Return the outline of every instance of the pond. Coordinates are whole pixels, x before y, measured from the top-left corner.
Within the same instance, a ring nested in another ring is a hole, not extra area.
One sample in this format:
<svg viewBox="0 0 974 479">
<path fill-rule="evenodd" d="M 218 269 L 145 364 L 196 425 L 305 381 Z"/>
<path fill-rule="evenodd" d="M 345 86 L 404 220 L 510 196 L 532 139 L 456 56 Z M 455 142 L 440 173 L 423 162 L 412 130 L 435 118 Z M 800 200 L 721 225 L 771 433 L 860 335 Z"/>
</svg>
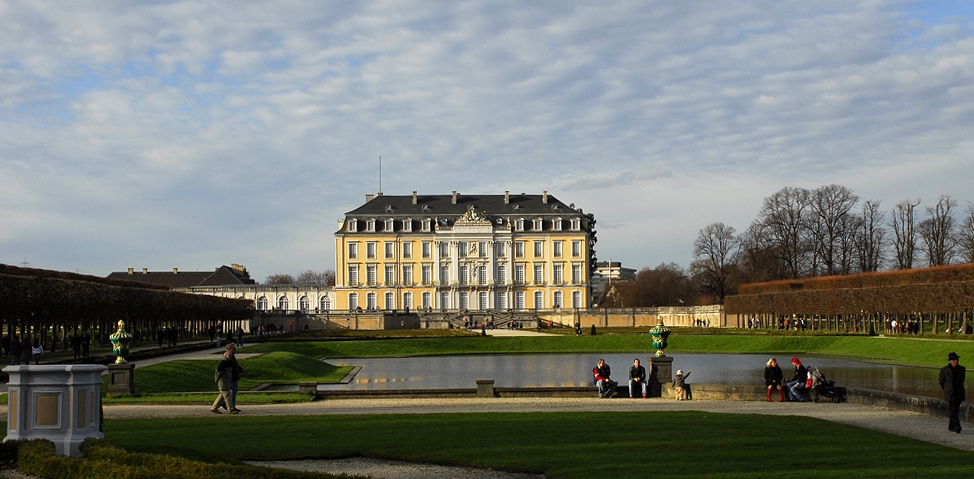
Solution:
<svg viewBox="0 0 974 479">
<path fill-rule="evenodd" d="M 647 367 L 653 352 L 620 354 L 552 354 L 540 355 L 456 356 L 396 358 L 330 359 L 329 364 L 363 366 L 349 384 L 319 386 L 327 390 L 408 389 L 474 388 L 476 379 L 495 379 L 495 387 L 564 387 L 592 385 L 592 369 L 600 356 L 612 367 L 612 378 L 624 385 L 628 379 L 628 369 L 636 357 Z M 874 389 L 942 399 L 942 393 L 937 383 L 938 369 L 872 363 L 839 358 L 800 356 L 806 367 L 816 366 L 838 386 Z M 733 385 L 763 385 L 763 370 L 769 356 L 746 354 L 673 354 L 673 370 L 692 371 L 687 383 Z M 787 381 L 794 371 L 790 363 L 791 356 L 776 357 Z"/>
</svg>

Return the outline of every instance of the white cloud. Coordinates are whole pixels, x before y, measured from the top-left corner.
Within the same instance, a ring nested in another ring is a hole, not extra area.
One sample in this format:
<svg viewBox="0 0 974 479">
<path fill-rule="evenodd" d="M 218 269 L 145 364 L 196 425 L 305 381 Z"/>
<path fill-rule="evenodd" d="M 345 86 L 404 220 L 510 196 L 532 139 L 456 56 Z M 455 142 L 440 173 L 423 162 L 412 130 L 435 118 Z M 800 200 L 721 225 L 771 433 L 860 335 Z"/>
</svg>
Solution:
<svg viewBox="0 0 974 479">
<path fill-rule="evenodd" d="M 971 11 L 891 2 L 757 2 L 728 8 L 720 3 L 559 2 L 551 5 L 478 2 L 326 2 L 185 2 L 119 3 L 0 2 L 0 223 L 0 260 L 101 274 L 135 265 L 205 269 L 232 262 L 245 263 L 257 277 L 332 265 L 335 221 L 378 188 L 378 156 L 383 155 L 383 189 L 389 194 L 546 190 L 600 218 L 599 254 L 638 268 L 673 261 L 687 265 L 696 231 L 717 220 L 743 230 L 760 208 L 761 199 L 784 186 L 814 187 L 836 182 L 890 206 L 903 198 L 951 193 L 963 203 L 969 200 L 965 182 L 974 172 L 969 137 L 974 121 L 974 44 Z"/>
</svg>

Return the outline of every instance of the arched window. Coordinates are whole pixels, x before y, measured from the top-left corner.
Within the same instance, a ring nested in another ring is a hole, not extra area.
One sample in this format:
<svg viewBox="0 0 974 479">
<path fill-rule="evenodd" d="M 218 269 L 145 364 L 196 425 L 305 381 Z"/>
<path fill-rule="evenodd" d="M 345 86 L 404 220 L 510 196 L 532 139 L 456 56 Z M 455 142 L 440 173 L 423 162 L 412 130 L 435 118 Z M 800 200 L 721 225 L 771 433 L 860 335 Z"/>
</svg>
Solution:
<svg viewBox="0 0 974 479">
<path fill-rule="evenodd" d="M 280 296 L 278 300 L 278 309 L 283 310 L 288 310 L 290 309 L 289 300 L 286 296 Z"/>
<path fill-rule="evenodd" d="M 559 291 L 554 292 L 553 308 L 562 308 L 563 304 L 563 293 Z"/>
<path fill-rule="evenodd" d="M 308 311 L 310 308 L 310 302 L 309 298 L 305 295 L 302 295 L 299 299 L 299 309 L 303 311 Z"/>
<path fill-rule="evenodd" d="M 349 310 L 353 310 L 358 308 L 359 304 L 358 303 L 358 294 L 353 292 L 354 293 L 349 293 L 348 298 L 348 304 Z"/>
<path fill-rule="evenodd" d="M 267 298 L 263 296 L 262 296 L 257 299 L 257 310 L 266 311 L 269 307 L 269 303 Z"/>
<path fill-rule="evenodd" d="M 329 310 L 331 305 L 330 300 L 327 295 L 324 295 L 319 298 L 319 309 L 324 311 Z"/>
</svg>

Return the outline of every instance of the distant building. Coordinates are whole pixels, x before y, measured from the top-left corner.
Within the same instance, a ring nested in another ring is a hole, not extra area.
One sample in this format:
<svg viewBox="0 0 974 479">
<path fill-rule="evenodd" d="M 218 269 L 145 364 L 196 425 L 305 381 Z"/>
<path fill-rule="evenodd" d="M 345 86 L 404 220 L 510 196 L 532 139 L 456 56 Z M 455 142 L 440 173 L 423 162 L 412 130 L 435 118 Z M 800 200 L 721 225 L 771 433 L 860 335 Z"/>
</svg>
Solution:
<svg viewBox="0 0 974 479">
<path fill-rule="evenodd" d="M 588 217 L 573 205 L 567 205 L 545 192 L 540 195 L 515 194 L 491 195 L 419 195 L 415 192 L 410 196 L 366 195 L 366 203 L 345 214 L 336 233 L 336 309 L 391 310 L 509 310 L 587 308 L 590 303 L 589 280 L 592 252 L 590 244 L 594 233 Z"/>
<path fill-rule="evenodd" d="M 631 268 L 623 268 L 621 262 L 615 262 L 611 261 L 596 262 L 596 269 L 593 273 L 591 281 L 592 286 L 593 304 L 596 305 L 601 304 L 602 300 L 608 292 L 608 289 L 613 281 L 630 281 L 635 280 L 636 274 L 636 270 Z"/>
<path fill-rule="evenodd" d="M 150 272 L 144 267 L 141 272 L 137 272 L 132 268 L 128 268 L 127 272 L 114 272 L 108 275 L 109 279 L 129 280 L 168 286 L 172 288 L 186 288 L 199 286 L 245 285 L 257 283 L 252 279 L 244 266 L 237 264 L 233 264 L 229 267 L 224 265 L 215 269 L 215 271 L 180 271 L 174 267 L 171 272 L 167 271 L 161 272 Z"/>
</svg>

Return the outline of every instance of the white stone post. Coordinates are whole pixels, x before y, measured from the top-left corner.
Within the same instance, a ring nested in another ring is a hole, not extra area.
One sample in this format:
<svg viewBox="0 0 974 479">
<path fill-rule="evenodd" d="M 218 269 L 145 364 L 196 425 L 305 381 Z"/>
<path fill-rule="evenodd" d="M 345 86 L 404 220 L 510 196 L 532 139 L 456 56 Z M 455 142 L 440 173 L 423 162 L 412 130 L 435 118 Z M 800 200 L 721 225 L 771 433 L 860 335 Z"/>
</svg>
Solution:
<svg viewBox="0 0 974 479">
<path fill-rule="evenodd" d="M 8 390 L 8 410 L 7 435 L 4 440 L 48 439 L 55 443 L 57 455 L 80 457 L 79 445 L 87 437 L 101 438 L 105 435 L 100 431 L 102 415 L 101 404 L 101 376 L 108 368 L 102 365 L 81 365 L 59 365 L 7 366 L 2 370 L 9 375 Z"/>
</svg>

